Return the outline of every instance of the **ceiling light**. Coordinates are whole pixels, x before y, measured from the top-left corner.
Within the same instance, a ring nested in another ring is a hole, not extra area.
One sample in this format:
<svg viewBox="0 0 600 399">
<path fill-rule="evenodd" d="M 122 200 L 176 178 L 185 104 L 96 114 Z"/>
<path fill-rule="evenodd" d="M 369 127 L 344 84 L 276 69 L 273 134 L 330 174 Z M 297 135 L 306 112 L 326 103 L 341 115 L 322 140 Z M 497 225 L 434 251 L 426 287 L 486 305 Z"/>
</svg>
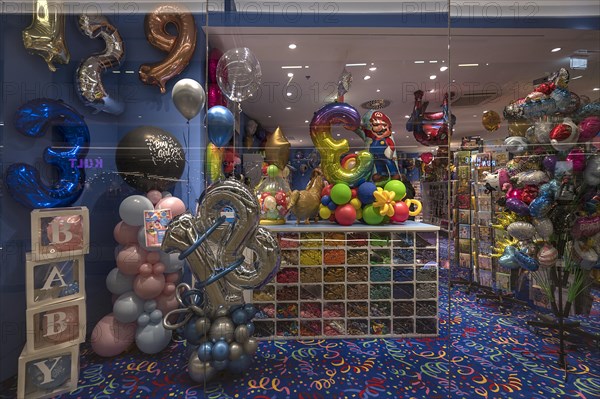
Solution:
<svg viewBox="0 0 600 399">
<path fill-rule="evenodd" d="M 467 63 L 465 64 L 458 64 L 459 67 L 476 67 L 480 65 L 477 63 Z"/>
<path fill-rule="evenodd" d="M 376 92 L 380 92 L 382 90 L 378 89 L 377 88 Z"/>
<path fill-rule="evenodd" d="M 409 138 L 409 135 L 406 135 L 406 138 Z"/>
<path fill-rule="evenodd" d="M 557 52 L 561 50 L 561 48 L 560 47 L 554 48 L 550 51 L 554 53 L 555 52 Z"/>
<path fill-rule="evenodd" d="M 584 76 L 580 75 L 572 78 L 570 79 L 573 80 L 579 79 L 583 77 Z"/>
<path fill-rule="evenodd" d="M 440 66 L 440 71 L 443 72 L 447 70 L 449 68 L 446 66 L 442 66 L 441 68 Z"/>
<path fill-rule="evenodd" d="M 600 91 L 600 87 L 595 87 L 597 88 L 593 88 L 593 91 Z"/>
<path fill-rule="evenodd" d="M 425 62 L 423 61 L 414 61 L 415 64 L 422 64 Z"/>
<path fill-rule="evenodd" d="M 342 135 L 339 133 L 337 133 L 336 136 L 339 137 Z"/>
<path fill-rule="evenodd" d="M 305 123 L 309 123 L 309 121 L 307 120 L 305 120 Z"/>
<path fill-rule="evenodd" d="M 301 140 L 300 138 L 299 142 L 303 142 L 302 138 Z"/>
<path fill-rule="evenodd" d="M 287 92 L 286 94 L 288 97 L 292 96 L 292 93 L 291 92 Z"/>
<path fill-rule="evenodd" d="M 138 118 L 141 119 L 142 117 L 142 115 L 138 115 Z"/>
<path fill-rule="evenodd" d="M 408 119 L 409 118 L 411 117 L 408 115 L 403 116 Z"/>
<path fill-rule="evenodd" d="M 271 118 L 273 116 L 269 115 L 268 114 L 268 118 Z"/>
<path fill-rule="evenodd" d="M 344 66 L 349 67 L 361 66 L 365 66 L 368 64 L 364 63 L 349 63 L 351 64 L 347 64 Z"/>
<path fill-rule="evenodd" d="M 363 79 L 365 80 L 369 80 L 371 77 L 369 75 L 365 75 Z"/>
<path fill-rule="evenodd" d="M 477 117 L 477 115 L 473 115 L 473 117 Z"/>
<path fill-rule="evenodd" d="M 298 48 L 297 47 L 297 45 L 292 43 L 292 44 L 289 45 L 288 48 L 293 50 L 294 49 Z"/>
<path fill-rule="evenodd" d="M 430 93 L 434 93 L 435 91 L 435 89 L 432 89 L 428 92 Z"/>
<path fill-rule="evenodd" d="M 487 66 L 489 66 L 489 63 L 484 64 Z"/>
<path fill-rule="evenodd" d="M 294 74 L 290 72 L 290 73 L 287 74 L 287 76 L 291 78 L 292 76 L 293 78 Z"/>
<path fill-rule="evenodd" d="M 286 107 L 286 110 L 291 110 L 291 107 Z"/>
<path fill-rule="evenodd" d="M 438 77 L 436 75 L 430 75 L 430 80 L 434 80 Z"/>
<path fill-rule="evenodd" d="M 305 65 L 304 68 L 307 69 L 309 68 L 309 65 Z"/>
<path fill-rule="evenodd" d="M 430 60 L 429 63 L 433 64 L 439 62 L 436 60 Z"/>
<path fill-rule="evenodd" d="M 126 70 L 125 73 L 128 74 L 132 74 L 136 72 L 132 70 L 131 70 Z"/>
<path fill-rule="evenodd" d="M 112 73 L 116 74 L 120 74 L 122 72 L 119 70 L 113 70 Z"/>
<path fill-rule="evenodd" d="M 285 69 L 301 69 L 302 67 L 303 66 L 299 66 L 295 65 L 297 66 L 283 66 L 280 68 Z"/>
<path fill-rule="evenodd" d="M 377 67 L 371 67 L 370 66 L 369 71 L 373 71 L 377 70 Z"/>
<path fill-rule="evenodd" d="M 392 134 L 395 134 L 396 132 L 397 131 L 392 131 Z"/>
</svg>

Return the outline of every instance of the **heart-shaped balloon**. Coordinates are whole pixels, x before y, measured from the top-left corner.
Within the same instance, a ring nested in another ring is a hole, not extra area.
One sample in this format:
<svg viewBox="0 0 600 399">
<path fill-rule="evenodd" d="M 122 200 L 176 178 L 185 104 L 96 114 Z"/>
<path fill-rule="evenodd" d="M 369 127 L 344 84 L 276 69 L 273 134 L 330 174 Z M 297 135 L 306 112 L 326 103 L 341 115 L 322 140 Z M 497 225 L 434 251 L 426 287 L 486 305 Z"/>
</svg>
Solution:
<svg viewBox="0 0 600 399">
<path fill-rule="evenodd" d="M 529 212 L 533 218 L 542 218 L 548 215 L 548 214 L 552 208 L 553 202 L 552 198 L 546 195 L 540 195 L 532 201 L 529 205 Z"/>
<path fill-rule="evenodd" d="M 433 161 L 434 155 L 430 152 L 424 152 L 426 153 L 422 153 L 420 156 L 421 161 L 425 163 L 426 165 L 431 163 Z"/>
<path fill-rule="evenodd" d="M 534 124 L 534 134 L 537 140 L 537 142 L 542 144 L 546 143 L 550 143 L 550 133 L 555 124 L 547 121 L 539 121 Z"/>
<path fill-rule="evenodd" d="M 548 155 L 546 156 L 545 156 L 542 162 L 545 171 L 549 173 L 552 176 L 554 176 L 555 168 L 557 160 L 557 157 L 554 155 Z"/>
<path fill-rule="evenodd" d="M 512 246 L 506 246 L 503 255 L 500 257 L 498 262 L 500 266 L 509 269 L 518 269 L 520 266 L 515 257 L 515 253 L 518 251 Z"/>
<path fill-rule="evenodd" d="M 573 148 L 579 137 L 579 131 L 577 126 L 573 122 L 570 118 L 564 118 L 563 122 L 554 127 L 550 133 L 550 142 L 553 148 L 559 151 L 567 151 L 572 148 Z"/>
<path fill-rule="evenodd" d="M 594 249 L 588 246 L 583 242 L 576 239 L 573 243 L 573 248 L 575 252 L 576 256 L 576 262 L 582 269 L 587 270 L 591 270 L 598 262 L 598 255 Z"/>
<path fill-rule="evenodd" d="M 528 240 L 534 237 L 536 233 L 535 227 L 531 223 L 520 221 L 511 223 L 506 230 L 508 234 L 515 238 L 519 240 Z"/>
<path fill-rule="evenodd" d="M 524 203 L 529 204 L 538 196 L 539 190 L 537 186 L 531 185 L 527 185 L 526 187 L 521 190 L 521 196 L 520 198 Z"/>
<path fill-rule="evenodd" d="M 579 142 L 584 142 L 590 140 L 600 133 L 600 116 L 591 116 L 582 120 L 578 125 L 579 129 Z"/>
<path fill-rule="evenodd" d="M 551 245 L 546 243 L 542 247 L 537 254 L 537 258 L 540 266 L 545 267 L 551 267 L 555 264 L 558 257 L 558 252 L 556 248 Z"/>
<path fill-rule="evenodd" d="M 548 218 L 533 218 L 533 224 L 537 233 L 539 237 L 545 240 L 549 240 L 552 235 L 554 231 L 552 221 Z"/>
<path fill-rule="evenodd" d="M 570 152 L 566 158 L 566 162 L 567 161 L 572 163 L 572 167 L 574 172 L 580 172 L 584 170 L 586 162 L 585 155 L 581 148 L 573 148 Z"/>
<path fill-rule="evenodd" d="M 511 211 L 514 212 L 519 215 L 524 216 L 528 216 L 529 214 L 529 206 L 519 199 L 514 197 L 510 198 L 507 198 L 506 203 L 506 208 Z"/>
<path fill-rule="evenodd" d="M 536 259 L 525 254 L 519 251 L 515 251 L 514 257 L 519 265 L 521 267 L 529 271 L 534 271 L 538 270 L 540 265 Z"/>
</svg>

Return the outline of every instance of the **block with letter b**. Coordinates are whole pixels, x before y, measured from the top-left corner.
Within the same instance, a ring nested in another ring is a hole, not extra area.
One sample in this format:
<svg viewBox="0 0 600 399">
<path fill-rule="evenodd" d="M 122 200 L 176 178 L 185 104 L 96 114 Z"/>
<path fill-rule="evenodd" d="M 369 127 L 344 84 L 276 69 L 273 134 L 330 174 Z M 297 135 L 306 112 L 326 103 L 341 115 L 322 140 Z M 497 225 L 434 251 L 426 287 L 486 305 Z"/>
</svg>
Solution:
<svg viewBox="0 0 600 399">
<path fill-rule="evenodd" d="M 87 207 L 72 207 L 68 208 L 36 209 L 31 212 L 31 226 L 32 260 L 36 261 L 52 259 L 71 258 L 75 256 L 87 254 L 89 251 L 89 215 Z"/>
<path fill-rule="evenodd" d="M 45 350 L 49 348 L 63 348 L 84 342 L 86 334 L 86 323 L 85 298 L 71 300 L 48 305 L 27 309 L 26 321 L 27 335 L 27 342 L 26 347 L 28 353 L 32 354 L 38 351 Z"/>
<path fill-rule="evenodd" d="M 26 269 L 27 307 L 33 307 L 85 297 L 85 282 L 84 257 L 83 255 L 61 260 L 47 260 L 35 261 L 31 259 L 36 256 L 28 252 L 27 256 Z"/>
<path fill-rule="evenodd" d="M 37 399 L 53 397 L 57 395 L 75 390 L 77 386 L 79 373 L 79 345 L 69 346 L 71 347 L 51 349 L 38 353 L 31 354 L 24 348 L 19 359 L 19 373 L 17 398 Z"/>
</svg>

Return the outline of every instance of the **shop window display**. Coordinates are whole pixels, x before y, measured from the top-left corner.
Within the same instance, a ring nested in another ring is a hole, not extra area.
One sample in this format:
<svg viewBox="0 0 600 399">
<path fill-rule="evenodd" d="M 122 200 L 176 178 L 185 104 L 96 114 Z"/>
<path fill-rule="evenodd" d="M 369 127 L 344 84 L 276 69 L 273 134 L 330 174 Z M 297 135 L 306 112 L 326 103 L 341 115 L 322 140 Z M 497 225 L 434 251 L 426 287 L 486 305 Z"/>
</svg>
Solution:
<svg viewBox="0 0 600 399">
<path fill-rule="evenodd" d="M 542 4 L 480 5 L 413 3 L 299 3 L 267 6 L 244 1 L 172 4 L 99 4 L 97 13 L 70 3 L 58 4 L 35 1 L 2 5 L 0 134 L 4 185 L 0 211 L 2 343 L 0 377 L 7 391 L 23 397 L 128 396 L 133 390 L 149 397 L 170 396 L 276 398 L 389 396 L 394 397 L 593 397 L 596 393 L 598 326 L 597 256 L 597 159 L 600 17 L 593 4 L 577 3 L 566 18 L 562 8 Z M 463 192 L 457 178 L 466 177 L 469 193 L 456 207 L 453 201 Z M 416 194 L 407 196 L 404 175 L 415 185 Z M 472 152 L 468 163 L 458 159 L 461 149 Z M 471 273 L 459 273 L 463 259 Z M 467 285 L 449 284 L 460 276 Z"/>
</svg>

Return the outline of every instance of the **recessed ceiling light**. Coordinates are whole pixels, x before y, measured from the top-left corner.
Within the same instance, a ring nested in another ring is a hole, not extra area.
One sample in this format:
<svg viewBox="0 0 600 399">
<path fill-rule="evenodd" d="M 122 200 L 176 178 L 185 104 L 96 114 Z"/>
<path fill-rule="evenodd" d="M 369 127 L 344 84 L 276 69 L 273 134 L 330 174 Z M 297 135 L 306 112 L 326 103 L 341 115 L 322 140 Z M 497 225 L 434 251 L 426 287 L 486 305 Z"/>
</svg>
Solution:
<svg viewBox="0 0 600 399">
<path fill-rule="evenodd" d="M 296 49 L 297 47 L 297 45 L 293 43 L 289 45 L 288 48 L 291 49 Z"/>
<path fill-rule="evenodd" d="M 408 119 L 409 118 L 411 117 L 408 115 L 403 116 Z"/>
<path fill-rule="evenodd" d="M 431 60 L 428 62 L 433 64 L 439 62 L 436 60 Z"/>
<path fill-rule="evenodd" d="M 438 77 L 436 75 L 430 75 L 430 80 L 434 80 Z"/>
<path fill-rule="evenodd" d="M 440 66 L 440 71 L 443 72 L 447 70 L 449 68 L 446 66 L 442 66 L 441 68 Z"/>
<path fill-rule="evenodd" d="M 430 93 L 434 93 L 435 91 L 435 89 L 432 89 L 428 92 Z"/>
<path fill-rule="evenodd" d="M 293 78 L 294 74 L 290 72 L 290 73 L 287 74 L 287 76 L 291 78 L 292 76 Z"/>
<path fill-rule="evenodd" d="M 302 138 L 301 140 L 300 138 L 299 142 L 303 142 Z"/>
<path fill-rule="evenodd" d="M 409 135 L 406 135 L 406 138 L 409 138 Z"/>
<path fill-rule="evenodd" d="M 307 120 L 305 120 L 305 123 L 309 123 L 309 121 Z"/>
<path fill-rule="evenodd" d="M 292 94 L 291 92 L 287 92 L 286 94 L 288 97 L 293 95 Z"/>
<path fill-rule="evenodd" d="M 307 69 L 309 68 L 309 65 L 305 65 L 304 68 Z"/>
<path fill-rule="evenodd" d="M 456 79 L 454 79 L 453 78 L 452 83 L 455 83 L 456 81 Z"/>
<path fill-rule="evenodd" d="M 139 117 L 141 120 L 142 116 L 143 115 L 138 115 L 138 119 Z"/>
<path fill-rule="evenodd" d="M 396 132 L 397 131 L 392 131 L 392 134 L 395 134 Z"/>
<path fill-rule="evenodd" d="M 361 66 L 365 66 L 368 64 L 364 63 L 349 63 L 351 64 L 347 64 L 344 66 L 349 67 Z"/>
<path fill-rule="evenodd" d="M 414 61 L 415 64 L 422 64 L 426 61 L 422 61 L 421 60 L 417 61 Z"/>
<path fill-rule="evenodd" d="M 126 70 L 125 73 L 128 74 L 133 74 L 136 72 L 132 70 Z"/>
<path fill-rule="evenodd" d="M 286 110 L 291 110 L 291 107 L 286 107 Z"/>
<path fill-rule="evenodd" d="M 561 48 L 559 47 L 555 48 L 554 48 L 550 51 L 553 52 L 557 52 L 561 50 Z"/>
<path fill-rule="evenodd" d="M 489 66 L 489 63 L 484 64 L 487 66 Z"/>
<path fill-rule="evenodd" d="M 477 115 L 473 115 L 473 117 L 477 117 Z"/>
<path fill-rule="evenodd" d="M 301 66 L 295 65 L 295 66 L 293 65 L 291 66 L 283 66 L 280 68 L 285 69 L 300 69 L 303 67 Z"/>
<path fill-rule="evenodd" d="M 0 126 L 4 126 L 4 122 L 0 122 Z"/>
<path fill-rule="evenodd" d="M 377 88 L 376 92 L 380 92 L 382 90 L 378 89 Z"/>
<path fill-rule="evenodd" d="M 371 67 L 370 66 L 369 71 L 373 71 L 377 70 L 377 67 Z"/>
<path fill-rule="evenodd" d="M 119 70 L 113 70 L 112 73 L 115 74 L 119 74 L 122 72 Z"/>
<path fill-rule="evenodd" d="M 369 75 L 365 75 L 363 79 L 365 80 L 369 80 L 371 77 Z"/>
<path fill-rule="evenodd" d="M 476 67 L 480 65 L 477 63 L 467 63 L 465 64 L 458 64 L 459 67 Z"/>
<path fill-rule="evenodd" d="M 584 76 L 580 75 L 572 78 L 570 79 L 573 80 L 579 79 L 583 77 Z"/>
<path fill-rule="evenodd" d="M 336 136 L 339 137 L 342 135 L 339 133 L 337 133 Z"/>
<path fill-rule="evenodd" d="M 268 118 L 271 118 L 273 116 L 269 115 L 268 114 Z"/>
<path fill-rule="evenodd" d="M 600 91 L 600 87 L 595 87 L 597 88 L 593 88 L 593 91 Z"/>
</svg>

